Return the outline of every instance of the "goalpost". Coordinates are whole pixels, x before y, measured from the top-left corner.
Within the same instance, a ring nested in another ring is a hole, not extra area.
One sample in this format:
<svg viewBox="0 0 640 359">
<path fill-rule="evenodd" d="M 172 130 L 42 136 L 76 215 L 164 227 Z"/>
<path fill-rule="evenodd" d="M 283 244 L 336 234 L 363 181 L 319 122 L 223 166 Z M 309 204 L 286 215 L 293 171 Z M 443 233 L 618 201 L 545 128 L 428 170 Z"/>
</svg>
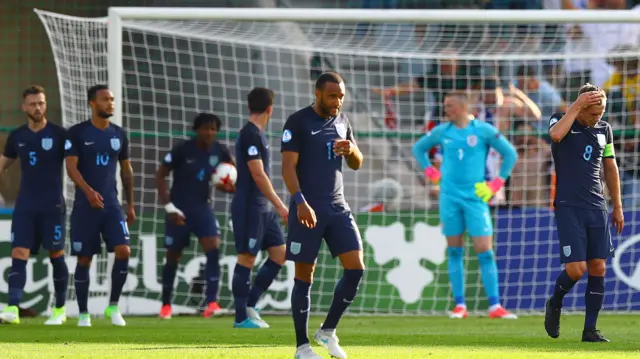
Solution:
<svg viewBox="0 0 640 359">
<path fill-rule="evenodd" d="M 446 265 L 446 243 L 438 224 L 436 188 L 425 186 L 410 149 L 431 122 L 438 121 L 440 94 L 455 88 L 473 87 L 474 114 L 495 124 L 516 143 L 527 143 L 508 192 L 502 193 L 495 214 L 495 250 L 499 268 L 501 297 L 506 308 L 521 314 L 541 312 L 561 266 L 550 197 L 553 176 L 546 143 L 538 141 L 546 129 L 549 107 L 560 106 L 550 97 L 539 96 L 539 113 L 524 110 L 523 102 L 507 83 L 523 78 L 518 76 L 520 65 L 529 65 L 527 79 L 544 76 L 567 99 L 579 90 L 557 66 L 568 60 L 583 64 L 612 57 L 625 64 L 622 74 L 625 81 L 636 75 L 628 65 L 640 57 L 637 49 L 594 51 L 565 48 L 565 28 L 572 24 L 640 24 L 636 11 L 521 11 L 201 8 L 130 8 L 110 8 L 107 18 L 80 18 L 36 10 L 47 31 L 57 67 L 64 125 L 68 127 L 89 117 L 85 91 L 93 84 L 107 82 L 116 97 L 116 113 L 112 120 L 128 131 L 136 178 L 137 223 L 132 229 L 132 254 L 130 273 L 120 305 L 125 314 L 156 315 L 160 309 L 164 214 L 155 192 L 154 173 L 158 163 L 174 143 L 189 136 L 192 118 L 199 112 L 210 111 L 222 116 L 224 124 L 218 139 L 234 149 L 235 136 L 247 118 L 246 95 L 253 86 L 267 86 L 276 92 L 275 112 L 267 130 L 274 159 L 271 173 L 278 194 L 289 200 L 280 172 L 279 146 L 282 127 L 288 115 L 313 102 L 314 75 L 327 70 L 339 71 L 346 81 L 347 97 L 343 110 L 349 116 L 365 158 L 364 168 L 357 172 L 345 169 L 345 192 L 363 236 L 367 269 L 357 301 L 350 307 L 351 314 L 439 314 L 453 307 Z M 607 275 L 605 309 L 619 312 L 640 309 L 640 245 L 635 245 L 636 212 L 626 211 L 628 227 L 623 236 L 613 238 L 620 248 Z M 183 254 L 174 297 L 174 313 L 196 313 L 203 303 L 201 268 L 204 258 L 196 240 Z M 214 206 L 223 230 L 219 304 L 232 309 L 231 280 L 235 257 L 229 221 L 230 196 L 216 192 Z M 318 262 L 312 293 L 312 310 L 317 313 L 327 311 L 342 266 L 324 248 Z M 611 91 L 607 119 L 626 141 L 639 141 L 633 125 L 628 125 L 635 114 L 621 102 L 628 89 L 622 84 Z M 294 266 L 289 262 L 259 305 L 269 312 L 288 312 Z M 485 311 L 487 306 L 475 254 L 468 242 L 466 256 L 468 308 L 473 311 Z M 90 312 L 100 314 L 108 298 L 106 260 L 94 260 L 91 275 Z M 575 311 L 583 307 L 584 285 L 580 285 L 567 296 L 564 310 Z M 618 152 L 628 173 L 638 169 L 633 151 L 623 148 Z M 416 84 L 390 91 L 374 91 L 408 82 L 421 75 L 422 89 Z M 75 189 L 69 180 L 66 185 L 69 209 Z M 68 311 L 77 311 L 72 285 Z M 487 166 L 494 169 L 500 158 L 492 153 Z M 503 89 L 504 101 L 496 103 L 496 87 Z M 453 79 L 446 70 L 466 68 Z"/>
</svg>

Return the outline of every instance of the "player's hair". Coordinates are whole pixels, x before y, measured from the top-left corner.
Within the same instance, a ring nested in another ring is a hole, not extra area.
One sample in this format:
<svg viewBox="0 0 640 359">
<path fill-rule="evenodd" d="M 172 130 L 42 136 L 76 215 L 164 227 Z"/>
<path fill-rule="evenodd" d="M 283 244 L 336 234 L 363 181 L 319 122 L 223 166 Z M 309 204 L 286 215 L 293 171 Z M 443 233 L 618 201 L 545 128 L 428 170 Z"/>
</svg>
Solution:
<svg viewBox="0 0 640 359">
<path fill-rule="evenodd" d="M 532 77 L 537 76 L 538 72 L 536 68 L 532 65 L 523 65 L 517 68 L 516 75 L 518 77 Z"/>
<path fill-rule="evenodd" d="M 333 83 L 337 84 L 344 83 L 344 80 L 338 73 L 334 72 L 324 72 L 318 77 L 316 81 L 315 88 L 318 90 L 322 90 L 325 84 L 328 83 Z"/>
<path fill-rule="evenodd" d="M 588 83 L 584 85 L 579 89 L 578 96 L 588 92 L 599 92 L 602 98 L 606 99 L 607 98 L 606 93 L 603 89 L 595 85 Z"/>
<path fill-rule="evenodd" d="M 24 100 L 27 96 L 41 94 L 46 94 L 45 90 L 42 86 L 36 85 L 31 85 L 23 91 L 22 96 Z"/>
<path fill-rule="evenodd" d="M 192 126 L 193 131 L 197 131 L 201 126 L 213 123 L 218 131 L 222 129 L 222 122 L 220 118 L 214 114 L 210 113 L 200 113 L 194 118 L 193 127 Z"/>
<path fill-rule="evenodd" d="M 88 89 L 87 94 L 88 101 L 92 101 L 96 99 L 95 98 L 98 92 L 104 90 L 108 90 L 109 88 L 107 85 L 103 84 L 98 84 L 93 86 Z"/>
<path fill-rule="evenodd" d="M 470 104 L 470 99 L 469 94 L 465 91 L 459 90 L 455 90 L 457 91 L 452 91 L 448 93 L 447 93 L 445 97 L 454 97 L 458 99 L 462 102 L 466 104 Z"/>
<path fill-rule="evenodd" d="M 251 114 L 259 114 L 263 113 L 267 111 L 268 107 L 273 105 L 275 94 L 272 90 L 265 88 L 261 87 L 257 87 L 252 89 L 247 96 L 248 104 L 249 109 Z"/>
</svg>

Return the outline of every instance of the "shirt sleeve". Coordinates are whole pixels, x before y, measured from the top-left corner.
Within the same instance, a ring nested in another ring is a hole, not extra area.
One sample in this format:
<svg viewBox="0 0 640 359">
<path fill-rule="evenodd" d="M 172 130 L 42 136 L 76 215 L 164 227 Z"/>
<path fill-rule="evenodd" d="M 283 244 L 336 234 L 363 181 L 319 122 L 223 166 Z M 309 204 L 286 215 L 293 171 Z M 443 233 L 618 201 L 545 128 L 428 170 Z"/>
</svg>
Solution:
<svg viewBox="0 0 640 359">
<path fill-rule="evenodd" d="M 254 160 L 261 160 L 262 156 L 263 148 L 261 139 L 259 135 L 255 133 L 251 133 L 242 139 L 241 144 L 241 151 L 245 154 L 246 162 Z"/>
<path fill-rule="evenodd" d="M 613 133 L 612 128 L 608 123 L 607 126 L 606 142 L 603 153 L 603 158 L 615 158 L 615 152 L 613 142 Z"/>
<path fill-rule="evenodd" d="M 182 143 L 179 144 L 174 146 L 164 157 L 162 161 L 162 165 L 166 167 L 170 170 L 174 170 L 176 167 L 180 165 L 182 157 L 181 154 Z"/>
<path fill-rule="evenodd" d="M 499 153 L 503 158 L 499 173 L 499 177 L 505 180 L 510 176 L 518 158 L 517 152 L 514 146 L 493 126 L 486 123 L 482 123 L 484 133 L 484 137 L 487 143 Z"/>
<path fill-rule="evenodd" d="M 15 143 L 15 131 L 12 131 L 8 137 L 4 147 L 3 156 L 11 159 L 15 159 L 19 156 L 18 155 Z"/>
<path fill-rule="evenodd" d="M 80 142 L 79 135 L 76 133 L 78 132 L 76 127 L 71 127 L 67 133 L 67 135 L 64 146 L 65 153 L 65 157 L 71 157 L 69 156 L 78 157 L 80 152 L 79 146 Z"/>
<path fill-rule="evenodd" d="M 294 152 L 299 153 L 302 141 L 302 132 L 300 128 L 299 121 L 291 116 L 287 120 L 284 126 L 282 135 L 281 144 L 281 152 Z"/>
<path fill-rule="evenodd" d="M 426 134 L 419 139 L 414 145 L 412 149 L 412 152 L 416 160 L 423 170 L 430 166 L 431 164 L 428 153 L 432 148 L 440 143 L 440 139 L 442 130 L 443 129 L 442 125 L 438 125 Z"/>
<path fill-rule="evenodd" d="M 349 120 L 347 123 L 347 134 L 346 138 L 352 142 L 353 144 L 357 146 L 357 145 L 354 132 L 350 122 Z"/>
<path fill-rule="evenodd" d="M 233 160 L 229 150 L 227 146 L 221 143 L 219 143 L 220 153 L 220 162 L 231 163 L 233 162 Z"/>
<path fill-rule="evenodd" d="M 555 113 L 550 117 L 549 124 L 549 128 L 553 127 L 564 115 L 564 113 Z"/>
<path fill-rule="evenodd" d="M 122 129 L 121 133 L 122 133 L 121 137 L 122 143 L 121 149 L 120 150 L 118 159 L 121 161 L 127 160 L 130 158 L 129 151 L 129 142 L 128 137 L 124 131 Z"/>
</svg>

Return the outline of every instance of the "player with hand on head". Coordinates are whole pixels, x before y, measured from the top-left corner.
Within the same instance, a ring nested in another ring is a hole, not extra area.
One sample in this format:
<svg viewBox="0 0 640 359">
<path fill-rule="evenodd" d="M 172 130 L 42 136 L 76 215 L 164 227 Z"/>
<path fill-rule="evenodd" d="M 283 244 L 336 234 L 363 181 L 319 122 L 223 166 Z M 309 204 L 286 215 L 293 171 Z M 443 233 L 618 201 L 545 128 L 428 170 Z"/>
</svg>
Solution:
<svg viewBox="0 0 640 359">
<path fill-rule="evenodd" d="M 271 284 L 284 264 L 286 251 L 283 231 L 278 222 L 278 215 L 286 224 L 288 217 L 288 209 L 277 195 L 270 180 L 271 156 L 264 132 L 273 111 L 274 94 L 271 90 L 257 87 L 248 94 L 248 103 L 250 118 L 247 124 L 241 129 L 236 144 L 236 157 L 238 164 L 237 190 L 232 203 L 231 211 L 236 250 L 239 256 L 233 273 L 232 288 L 235 305 L 235 317 L 234 328 L 267 328 L 268 326 L 260 317 L 256 308 L 257 301 Z M 250 275 L 257 255 L 260 250 L 266 250 L 269 256 L 258 272 L 252 287 L 250 289 Z"/>
<path fill-rule="evenodd" d="M 125 132 L 122 128 L 110 122 L 109 118 L 115 113 L 113 92 L 105 85 L 95 85 L 88 89 L 88 101 L 92 111 L 91 119 L 72 126 L 68 131 L 68 138 L 65 144 L 67 173 L 76 186 L 74 204 L 70 222 L 70 234 L 72 254 L 78 257 L 74 277 L 79 313 L 78 326 L 91 327 L 91 319 L 88 311 L 89 271 L 93 256 L 102 252 L 101 238 L 105 241 L 108 252 L 116 252 L 111 275 L 111 288 L 109 304 L 104 313 L 106 318 L 110 318 L 113 325 L 120 326 L 127 325 L 117 307 L 128 273 L 130 250 L 130 236 L 128 228 L 132 225 L 136 217 L 134 207 L 134 177 L 129 155 L 129 142 Z M 120 174 L 127 203 L 126 212 L 126 220 L 119 200 L 116 175 L 118 163 L 121 168 Z"/>
<path fill-rule="evenodd" d="M 335 332 L 340 318 L 354 300 L 364 272 L 363 249 L 359 230 L 344 196 L 342 173 L 343 158 L 350 169 L 357 170 L 362 166 L 363 156 L 356 144 L 355 137 L 347 116 L 340 112 L 345 96 L 345 84 L 341 76 L 333 72 L 325 72 L 317 78 L 315 86 L 315 103 L 296 112 L 287 119 L 283 131 L 281 149 L 283 155 L 282 166 L 283 179 L 292 197 L 288 222 L 287 259 L 295 262 L 295 280 L 291 298 L 291 305 L 297 342 L 296 359 L 321 359 L 309 345 L 308 328 L 310 305 L 310 291 L 317 259 L 323 237 L 333 257 L 338 257 L 344 269 L 343 276 L 336 285 L 334 296 L 325 321 L 313 337 L 318 344 L 328 349 L 330 355 L 336 358 L 343 359 L 348 356 L 339 345 Z"/>
<path fill-rule="evenodd" d="M 597 317 L 604 301 L 606 260 L 614 251 L 610 230 L 611 223 L 620 235 L 624 225 L 624 219 L 622 207 L 619 175 L 614 152 L 612 127 L 601 119 L 606 109 L 606 96 L 605 91 L 591 84 L 585 84 L 579 91 L 578 97 L 565 113 L 556 113 L 549 120 L 549 134 L 552 141 L 552 153 L 555 165 L 557 182 L 556 198 L 554 202 L 556 223 L 561 251 L 560 258 L 565 267 L 556 280 L 554 292 L 546 305 L 545 328 L 549 336 L 556 339 L 559 335 L 560 319 L 563 298 L 586 272 L 588 276 L 585 298 L 586 313 L 582 338 L 582 342 L 609 342 L 596 328 Z M 610 222 L 601 179 L 602 167 L 611 198 L 613 209 Z"/>
<path fill-rule="evenodd" d="M 194 118 L 193 128 L 195 137 L 177 144 L 165 156 L 156 173 L 156 185 L 159 197 L 167 214 L 165 220 L 165 237 L 166 261 L 163 267 L 162 278 L 163 287 L 162 294 L 163 305 L 159 316 L 163 319 L 171 319 L 172 311 L 171 304 L 177 268 L 184 248 L 189 245 L 191 233 L 198 239 L 206 257 L 205 271 L 206 285 L 205 297 L 207 306 L 203 314 L 205 318 L 221 313 L 221 308 L 217 302 L 220 274 L 219 254 L 220 240 L 220 226 L 212 207 L 211 177 L 220 163 L 234 163 L 227 147 L 216 140 L 217 133 L 222 128 L 222 122 L 218 116 L 208 113 L 200 113 Z M 230 183 L 223 185 L 216 185 L 219 190 L 229 193 L 235 192 L 235 186 Z M 173 171 L 173 184 L 169 194 L 165 179 Z"/>
<path fill-rule="evenodd" d="M 497 129 L 488 123 L 469 118 L 469 96 L 464 92 L 451 92 L 444 99 L 445 113 L 450 122 L 443 123 L 435 127 L 414 145 L 413 154 L 420 166 L 425 170 L 425 174 L 432 182 L 440 185 L 439 213 L 443 234 L 447 237 L 448 270 L 453 294 L 456 305 L 450 318 L 467 318 L 467 311 L 465 302 L 464 241 L 465 232 L 472 238 L 478 258 L 485 292 L 488 297 L 490 318 L 517 319 L 515 315 L 509 312 L 501 306 L 499 294 L 498 271 L 492 246 L 493 225 L 489 207 L 487 203 L 504 184 L 511 172 L 517 160 L 517 152 L 511 143 L 499 133 Z M 499 176 L 489 182 L 485 181 L 486 158 L 490 147 L 494 148 L 503 158 Z M 436 145 L 440 146 L 443 157 L 440 171 L 432 166 L 426 153 Z"/>
<path fill-rule="evenodd" d="M 4 152 L 0 157 L 0 179 L 9 166 L 19 159 L 22 171 L 20 187 L 12 218 L 11 239 L 11 252 L 12 264 L 8 276 L 8 288 L 9 300 L 8 305 L 0 315 L 0 323 L 19 324 L 19 307 L 26 281 L 26 265 L 31 254 L 37 254 L 40 246 L 47 250 L 53 270 L 53 278 L 55 294 L 55 306 L 52 310 L 52 315 L 44 324 L 51 325 L 61 325 L 66 321 L 65 306 L 69 272 L 64 257 L 66 212 L 62 186 L 62 167 L 64 160 L 64 144 L 66 137 L 66 130 L 46 120 L 46 101 L 45 90 L 39 86 L 32 86 L 24 90 L 22 108 L 28 118 L 27 124 L 19 127 L 11 132 L 6 142 Z"/>
</svg>

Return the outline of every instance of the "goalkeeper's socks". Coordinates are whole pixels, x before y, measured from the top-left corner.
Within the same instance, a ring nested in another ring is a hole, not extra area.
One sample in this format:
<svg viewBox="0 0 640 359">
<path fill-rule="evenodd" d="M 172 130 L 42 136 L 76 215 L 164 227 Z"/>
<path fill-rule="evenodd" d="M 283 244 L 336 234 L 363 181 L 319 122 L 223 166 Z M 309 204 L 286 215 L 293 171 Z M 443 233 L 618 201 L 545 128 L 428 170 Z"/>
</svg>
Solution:
<svg viewBox="0 0 640 359">
<path fill-rule="evenodd" d="M 118 303 L 124 286 L 128 275 L 128 270 L 129 258 L 121 259 L 115 258 L 113 266 L 111 276 L 111 284 L 110 305 L 117 305 Z"/>
<path fill-rule="evenodd" d="M 247 307 L 255 307 L 259 299 L 262 295 L 269 287 L 278 274 L 282 266 L 278 264 L 270 259 L 268 259 L 262 266 L 258 272 L 255 279 L 252 287 L 248 296 Z"/>
<path fill-rule="evenodd" d="M 566 270 L 563 270 L 558 277 L 556 281 L 554 292 L 551 298 L 551 303 L 552 307 L 557 308 L 561 308 L 563 299 L 566 294 L 570 291 L 577 282 L 570 278 Z"/>
<path fill-rule="evenodd" d="M 205 292 L 206 298 L 206 304 L 216 302 L 219 284 L 220 273 L 219 256 L 219 248 L 215 248 L 206 253 L 206 262 L 205 267 L 206 287 Z"/>
<path fill-rule="evenodd" d="M 295 345 L 298 347 L 305 344 L 309 344 L 308 329 L 308 324 L 310 313 L 310 295 L 311 283 L 304 282 L 298 279 L 294 279 L 294 284 L 291 297 L 291 305 L 297 344 Z"/>
<path fill-rule="evenodd" d="M 178 264 L 178 263 L 167 260 L 163 266 L 162 279 L 162 297 L 163 305 L 171 305 L 174 285 Z"/>
<path fill-rule="evenodd" d="M 8 275 L 8 279 L 9 295 L 8 306 L 18 306 L 22 297 L 26 280 L 26 267 L 27 261 L 20 259 L 12 258 L 12 264 L 10 272 Z"/>
<path fill-rule="evenodd" d="M 234 299 L 235 311 L 235 323 L 241 323 L 247 319 L 247 300 L 249 293 L 251 269 L 236 263 L 234 270 L 232 282 L 232 291 Z"/>
<path fill-rule="evenodd" d="M 456 305 L 465 305 L 465 299 L 464 294 L 465 290 L 464 275 L 464 247 L 447 247 L 448 259 L 448 267 L 449 277 L 454 298 Z"/>
<path fill-rule="evenodd" d="M 333 299 L 326 319 L 322 326 L 322 330 L 329 329 L 335 329 L 341 317 L 346 310 L 355 298 L 361 280 L 364 272 L 363 270 L 355 270 L 345 269 L 343 276 L 337 284 L 335 290 Z"/>
<path fill-rule="evenodd" d="M 490 307 L 495 306 L 500 304 L 499 293 L 499 285 L 498 272 L 493 250 L 489 250 L 477 254 L 479 262 L 484 289 L 488 299 L 488 303 Z"/>
<path fill-rule="evenodd" d="M 56 258 L 50 258 L 50 262 L 52 266 L 53 270 L 53 280 L 55 295 L 55 308 L 61 308 L 65 306 L 66 298 L 67 297 L 68 279 L 69 273 L 67 264 L 66 264 L 64 256 L 61 256 Z"/>
<path fill-rule="evenodd" d="M 88 313 L 88 307 L 89 281 L 90 280 L 89 273 L 89 266 L 83 266 L 79 264 L 76 267 L 74 274 L 74 280 L 76 295 L 77 300 L 80 314 Z"/>
<path fill-rule="evenodd" d="M 598 316 L 603 304 L 605 287 L 604 284 L 604 277 L 588 276 L 587 286 L 585 296 L 585 304 L 586 310 L 584 328 L 586 330 L 595 330 Z"/>
</svg>

